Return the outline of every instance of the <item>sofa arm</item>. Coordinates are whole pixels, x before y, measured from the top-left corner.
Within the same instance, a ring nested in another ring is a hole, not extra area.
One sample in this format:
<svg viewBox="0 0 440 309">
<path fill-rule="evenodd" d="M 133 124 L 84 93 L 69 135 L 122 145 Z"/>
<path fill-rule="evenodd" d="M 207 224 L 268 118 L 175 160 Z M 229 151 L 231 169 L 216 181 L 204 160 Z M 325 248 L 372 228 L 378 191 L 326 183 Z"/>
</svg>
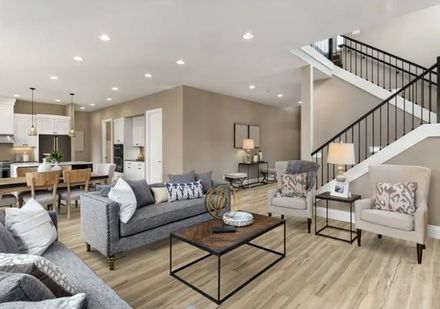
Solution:
<svg viewBox="0 0 440 309">
<path fill-rule="evenodd" d="M 120 238 L 119 231 L 119 204 L 111 200 L 96 193 L 89 193 L 81 195 L 81 212 L 81 230 L 84 241 L 100 252 L 105 256 L 109 257 L 115 254 L 117 244 Z"/>
<path fill-rule="evenodd" d="M 58 222 L 57 215 L 56 211 L 48 211 L 48 213 L 50 217 L 50 218 L 54 225 L 58 232 Z"/>
<path fill-rule="evenodd" d="M 267 197 L 268 205 L 271 205 L 272 199 L 277 195 L 278 191 L 278 189 L 269 189 L 267 193 Z"/>
<path fill-rule="evenodd" d="M 424 244 L 426 240 L 426 235 L 428 223 L 428 210 L 427 205 L 419 205 L 416 210 L 414 214 L 415 226 L 415 230 L 417 233 L 418 243 L 420 240 L 420 244 Z"/>
<path fill-rule="evenodd" d="M 368 198 L 364 199 L 355 201 L 355 221 L 356 223 L 359 219 L 360 220 L 361 211 L 364 209 L 370 209 L 373 207 L 375 199 L 373 198 Z"/>
</svg>

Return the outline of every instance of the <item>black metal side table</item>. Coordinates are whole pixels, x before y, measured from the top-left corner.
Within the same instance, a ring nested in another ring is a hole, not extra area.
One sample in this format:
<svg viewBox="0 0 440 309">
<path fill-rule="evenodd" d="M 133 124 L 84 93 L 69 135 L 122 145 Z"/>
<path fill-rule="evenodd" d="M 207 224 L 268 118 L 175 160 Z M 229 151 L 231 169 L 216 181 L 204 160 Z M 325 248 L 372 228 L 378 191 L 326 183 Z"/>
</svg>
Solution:
<svg viewBox="0 0 440 309">
<path fill-rule="evenodd" d="M 248 181 L 247 186 L 248 188 L 267 184 L 269 182 L 265 181 L 263 176 L 263 180 L 259 180 L 261 176 L 260 165 L 265 165 L 267 171 L 269 168 L 269 163 L 266 161 L 260 161 L 258 162 L 240 162 L 238 165 L 238 171 L 241 172 L 241 167 L 243 167 L 247 168 L 247 177 Z M 257 181 L 251 182 L 250 181 L 250 168 L 256 166 L 257 168 Z"/>
<path fill-rule="evenodd" d="M 354 242 L 357 238 L 357 233 L 353 238 L 353 234 L 356 232 L 353 229 L 352 217 L 353 211 L 353 205 L 355 201 L 361 199 L 361 196 L 356 194 L 352 194 L 351 197 L 346 198 L 342 197 L 332 196 L 329 191 L 315 196 L 315 216 L 314 214 L 315 220 L 315 235 L 318 235 L 334 239 L 339 240 L 350 243 L 350 244 Z M 328 207 L 329 201 L 332 201 L 349 204 L 350 212 L 350 224 L 349 229 L 339 227 L 331 225 L 329 225 L 328 220 Z M 326 214 L 325 218 L 326 222 L 325 226 L 318 230 L 317 225 L 317 205 L 316 201 L 317 199 L 326 201 Z M 328 228 L 336 229 L 340 230 L 350 232 L 350 239 L 341 238 L 321 233 Z"/>
</svg>

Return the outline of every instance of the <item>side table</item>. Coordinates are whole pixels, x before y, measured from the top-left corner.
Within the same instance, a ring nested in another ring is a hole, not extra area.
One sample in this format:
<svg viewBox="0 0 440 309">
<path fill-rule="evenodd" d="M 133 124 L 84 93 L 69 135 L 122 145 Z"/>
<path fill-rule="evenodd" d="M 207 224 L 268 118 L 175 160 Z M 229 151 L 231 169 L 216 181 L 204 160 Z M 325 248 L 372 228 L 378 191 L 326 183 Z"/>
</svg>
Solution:
<svg viewBox="0 0 440 309">
<path fill-rule="evenodd" d="M 346 198 L 342 197 L 332 196 L 329 192 L 325 192 L 315 196 L 315 235 L 325 236 L 326 237 L 347 242 L 351 244 L 357 239 L 357 234 L 353 238 L 353 234 L 356 232 L 353 229 L 352 217 L 353 213 L 353 205 L 355 201 L 361 199 L 361 196 L 356 194 L 352 194 L 351 197 Z M 335 226 L 329 225 L 328 220 L 328 207 L 329 201 L 332 201 L 349 204 L 350 213 L 350 222 L 349 229 L 339 227 Z M 317 205 L 316 200 L 326 200 L 326 214 L 325 218 L 326 222 L 325 226 L 318 230 L 317 225 Z M 340 230 L 350 232 L 350 239 L 341 238 L 321 233 L 328 228 L 336 229 Z"/>
</svg>

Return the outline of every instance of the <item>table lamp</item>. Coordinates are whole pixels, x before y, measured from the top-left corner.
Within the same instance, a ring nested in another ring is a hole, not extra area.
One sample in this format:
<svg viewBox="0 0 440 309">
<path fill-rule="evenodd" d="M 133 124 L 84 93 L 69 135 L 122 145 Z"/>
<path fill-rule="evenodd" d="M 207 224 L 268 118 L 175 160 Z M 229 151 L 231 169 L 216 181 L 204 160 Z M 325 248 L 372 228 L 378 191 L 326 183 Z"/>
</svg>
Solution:
<svg viewBox="0 0 440 309">
<path fill-rule="evenodd" d="M 251 161 L 250 150 L 253 150 L 254 148 L 254 140 L 252 139 L 244 139 L 243 138 L 242 149 L 246 151 L 246 153 L 245 162 L 250 163 Z"/>
<path fill-rule="evenodd" d="M 336 177 L 336 181 L 341 182 L 345 182 L 346 178 L 344 174 L 344 165 L 351 165 L 355 164 L 355 160 L 354 145 L 353 143 L 330 143 L 329 148 L 327 159 L 327 163 L 337 165 L 337 171 L 338 173 Z"/>
</svg>

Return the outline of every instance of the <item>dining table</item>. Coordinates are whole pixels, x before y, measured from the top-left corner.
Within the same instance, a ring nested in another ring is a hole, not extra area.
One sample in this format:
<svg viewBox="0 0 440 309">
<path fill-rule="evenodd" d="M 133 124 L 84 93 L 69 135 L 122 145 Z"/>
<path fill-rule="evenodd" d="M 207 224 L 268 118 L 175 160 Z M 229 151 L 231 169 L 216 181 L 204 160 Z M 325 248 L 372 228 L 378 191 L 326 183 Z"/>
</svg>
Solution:
<svg viewBox="0 0 440 309">
<path fill-rule="evenodd" d="M 5 194 L 15 192 L 23 192 L 30 191 L 30 187 L 27 186 L 26 177 L 12 177 L 8 178 L 0 178 L 0 194 Z M 108 178 L 108 174 L 97 173 L 91 172 L 90 182 L 99 182 L 105 184 Z M 67 187 L 67 184 L 63 182 L 61 177 L 57 188 L 63 188 Z"/>
</svg>

